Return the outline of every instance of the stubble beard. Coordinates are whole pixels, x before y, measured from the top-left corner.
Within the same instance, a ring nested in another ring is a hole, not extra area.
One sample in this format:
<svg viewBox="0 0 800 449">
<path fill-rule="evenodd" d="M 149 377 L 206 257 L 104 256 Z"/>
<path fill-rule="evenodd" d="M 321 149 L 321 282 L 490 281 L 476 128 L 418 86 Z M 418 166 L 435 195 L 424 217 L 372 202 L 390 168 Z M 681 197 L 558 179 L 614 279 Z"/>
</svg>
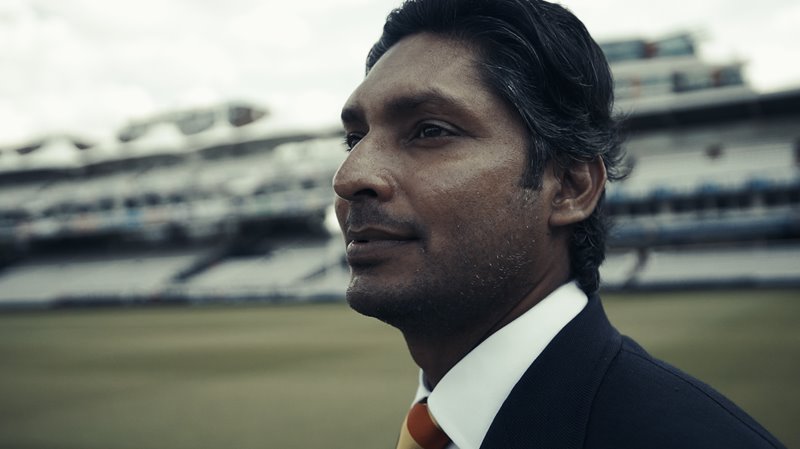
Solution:
<svg viewBox="0 0 800 449">
<path fill-rule="evenodd" d="M 444 259 L 428 253 L 422 255 L 426 263 L 401 284 L 379 285 L 374 281 L 357 277 L 352 278 L 346 297 L 351 308 L 364 315 L 376 318 L 400 330 L 405 334 L 433 338 L 456 335 L 500 319 L 532 288 L 529 270 L 533 263 L 528 247 L 529 242 L 522 242 L 519 237 L 504 237 L 499 241 L 491 242 L 488 235 L 483 237 L 483 245 L 476 247 L 474 243 L 476 238 L 460 238 L 452 246 L 461 250 Z"/>
</svg>

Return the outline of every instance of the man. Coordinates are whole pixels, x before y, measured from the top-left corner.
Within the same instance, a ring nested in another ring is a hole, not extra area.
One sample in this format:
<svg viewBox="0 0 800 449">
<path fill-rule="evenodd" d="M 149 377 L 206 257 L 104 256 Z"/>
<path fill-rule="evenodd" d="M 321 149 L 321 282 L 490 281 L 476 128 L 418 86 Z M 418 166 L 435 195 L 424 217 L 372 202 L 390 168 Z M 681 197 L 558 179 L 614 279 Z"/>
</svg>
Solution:
<svg viewBox="0 0 800 449">
<path fill-rule="evenodd" d="M 696 448 L 782 447 L 775 439 L 739 409 L 705 385 L 652 357 L 609 325 L 597 296 L 606 230 L 602 210 L 605 182 L 620 176 L 620 150 L 612 111 L 612 81 L 604 55 L 577 18 L 560 6 L 536 0 L 408 0 L 388 17 L 382 36 L 369 53 L 366 77 L 346 102 L 342 114 L 349 154 L 334 177 L 337 217 L 343 230 L 352 277 L 346 296 L 353 309 L 399 328 L 422 375 L 415 405 L 401 433 L 401 444 L 422 438 L 414 427 L 422 420 L 448 448 Z"/>
</svg>

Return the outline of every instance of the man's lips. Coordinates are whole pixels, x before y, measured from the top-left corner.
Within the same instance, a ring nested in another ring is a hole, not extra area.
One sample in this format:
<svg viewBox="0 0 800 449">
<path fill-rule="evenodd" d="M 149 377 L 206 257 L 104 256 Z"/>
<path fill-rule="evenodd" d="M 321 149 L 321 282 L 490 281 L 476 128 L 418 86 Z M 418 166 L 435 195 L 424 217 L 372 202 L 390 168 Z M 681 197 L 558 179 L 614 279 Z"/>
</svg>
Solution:
<svg viewBox="0 0 800 449">
<path fill-rule="evenodd" d="M 384 230 L 379 228 L 364 228 L 357 230 L 352 230 L 348 229 L 345 234 L 347 243 L 365 243 L 383 241 L 407 241 L 416 239 L 414 235 L 411 232 Z"/>
<path fill-rule="evenodd" d="M 418 237 L 412 233 L 398 230 L 388 230 L 377 228 L 363 228 L 356 230 L 347 230 L 345 236 L 347 247 L 347 257 L 349 264 L 354 265 L 378 262 L 379 260 L 400 255 L 397 253 L 407 247 L 408 245 L 419 241 Z"/>
</svg>

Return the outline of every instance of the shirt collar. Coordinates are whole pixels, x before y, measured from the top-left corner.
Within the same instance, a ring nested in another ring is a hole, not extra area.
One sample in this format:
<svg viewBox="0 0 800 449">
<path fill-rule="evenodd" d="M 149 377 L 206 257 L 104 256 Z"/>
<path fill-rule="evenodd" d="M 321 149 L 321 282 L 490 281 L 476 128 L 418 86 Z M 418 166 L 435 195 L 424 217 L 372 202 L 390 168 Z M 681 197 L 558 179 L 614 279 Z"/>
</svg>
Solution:
<svg viewBox="0 0 800 449">
<path fill-rule="evenodd" d="M 422 371 L 415 402 L 427 396 L 429 409 L 441 427 L 460 449 L 478 449 L 498 411 L 514 386 L 533 362 L 562 328 L 566 326 L 588 303 L 585 293 L 572 281 L 560 287 L 522 315 L 487 338 L 451 368 L 431 392 L 424 383 Z"/>
</svg>

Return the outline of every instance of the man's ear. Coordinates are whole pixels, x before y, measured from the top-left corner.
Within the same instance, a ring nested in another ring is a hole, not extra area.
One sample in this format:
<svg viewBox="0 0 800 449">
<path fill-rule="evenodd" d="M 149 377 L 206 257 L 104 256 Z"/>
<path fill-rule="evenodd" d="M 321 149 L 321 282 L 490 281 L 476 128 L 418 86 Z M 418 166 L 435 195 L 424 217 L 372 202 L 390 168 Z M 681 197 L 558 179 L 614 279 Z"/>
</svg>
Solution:
<svg viewBox="0 0 800 449">
<path fill-rule="evenodd" d="M 560 184 L 558 190 L 553 198 L 552 211 L 549 221 L 550 227 L 564 227 L 585 220 L 594 210 L 603 192 L 607 177 L 605 166 L 601 156 L 586 162 L 574 162 L 570 167 L 557 171 L 556 175 Z"/>
</svg>

